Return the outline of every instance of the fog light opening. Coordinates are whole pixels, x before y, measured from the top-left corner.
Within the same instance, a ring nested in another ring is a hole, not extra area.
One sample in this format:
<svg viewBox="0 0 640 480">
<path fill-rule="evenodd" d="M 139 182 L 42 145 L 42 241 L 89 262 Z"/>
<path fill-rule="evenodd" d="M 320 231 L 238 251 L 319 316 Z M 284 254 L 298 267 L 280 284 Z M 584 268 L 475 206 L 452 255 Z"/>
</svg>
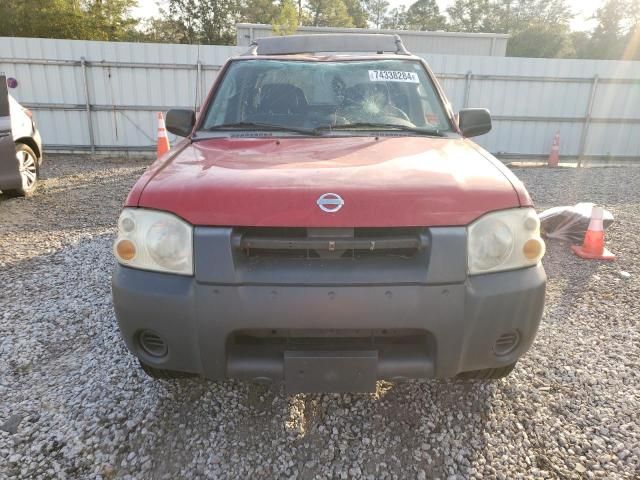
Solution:
<svg viewBox="0 0 640 480">
<path fill-rule="evenodd" d="M 138 342 L 142 350 L 148 355 L 159 358 L 165 356 L 168 352 L 168 347 L 164 339 L 158 334 L 150 330 L 143 330 L 138 336 Z"/>
<path fill-rule="evenodd" d="M 514 330 L 503 334 L 497 339 L 494 345 L 494 354 L 501 356 L 506 355 L 512 352 L 516 349 L 519 344 L 520 340 L 520 335 L 518 331 Z"/>
</svg>

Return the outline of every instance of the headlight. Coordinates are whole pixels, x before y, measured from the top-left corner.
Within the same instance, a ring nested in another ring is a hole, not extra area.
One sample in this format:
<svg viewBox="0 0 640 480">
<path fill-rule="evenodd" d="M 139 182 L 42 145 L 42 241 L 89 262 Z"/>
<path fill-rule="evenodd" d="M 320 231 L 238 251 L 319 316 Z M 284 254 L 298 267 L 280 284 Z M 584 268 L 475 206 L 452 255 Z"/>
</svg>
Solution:
<svg viewBox="0 0 640 480">
<path fill-rule="evenodd" d="M 545 245 L 540 236 L 540 223 L 538 217 L 532 208 L 518 208 L 490 213 L 477 220 L 468 227 L 468 269 L 470 275 L 521 268 L 537 264 L 545 254 Z"/>
<path fill-rule="evenodd" d="M 193 275 L 193 267 L 192 226 L 174 215 L 164 212 L 132 208 L 125 208 L 121 213 L 118 223 L 118 233 L 114 246 L 114 253 L 119 263 L 136 268 L 187 275 Z"/>
</svg>

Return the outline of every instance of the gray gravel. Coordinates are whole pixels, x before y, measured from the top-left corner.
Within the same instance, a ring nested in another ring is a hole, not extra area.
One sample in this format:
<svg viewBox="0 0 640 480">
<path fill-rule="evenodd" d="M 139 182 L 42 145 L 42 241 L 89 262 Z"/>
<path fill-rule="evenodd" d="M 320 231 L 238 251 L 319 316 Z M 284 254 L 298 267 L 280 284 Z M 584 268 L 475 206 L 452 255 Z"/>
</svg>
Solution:
<svg viewBox="0 0 640 480">
<path fill-rule="evenodd" d="M 533 347 L 509 378 L 493 383 L 464 383 L 424 381 L 395 385 L 381 382 L 376 395 L 285 395 L 281 389 L 266 389 L 234 382 L 213 383 L 197 380 L 162 382 L 148 379 L 120 341 L 111 305 L 109 280 L 113 262 L 110 250 L 116 220 L 124 195 L 146 166 L 144 162 L 55 157 L 46 164 L 43 183 L 34 198 L 0 200 L 0 478 L 230 478 L 377 478 L 640 478 L 640 375 L 639 371 L 640 271 L 640 169 L 610 168 L 586 171 L 534 169 L 518 170 L 540 208 L 589 200 L 605 204 L 617 217 L 608 234 L 610 249 L 620 256 L 615 264 L 586 262 L 572 256 L 566 244 L 553 243 L 544 262 L 549 276 L 548 301 L 541 330 Z"/>
</svg>

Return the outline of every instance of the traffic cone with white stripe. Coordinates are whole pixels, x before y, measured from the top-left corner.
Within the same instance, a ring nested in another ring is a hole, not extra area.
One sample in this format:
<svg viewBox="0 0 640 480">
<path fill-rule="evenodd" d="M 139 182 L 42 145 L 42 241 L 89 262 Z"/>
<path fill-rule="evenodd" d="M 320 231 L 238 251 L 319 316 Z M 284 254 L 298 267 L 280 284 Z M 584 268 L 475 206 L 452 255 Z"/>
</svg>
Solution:
<svg viewBox="0 0 640 480">
<path fill-rule="evenodd" d="M 603 207 L 593 206 L 589 226 L 584 238 L 583 245 L 573 245 L 571 248 L 573 252 L 581 258 L 590 259 L 615 260 L 615 255 L 605 248 L 605 243 L 603 221 Z"/>
<path fill-rule="evenodd" d="M 160 157 L 170 150 L 170 146 L 165 124 L 164 117 L 162 112 L 158 112 L 157 116 L 158 120 L 157 150 L 157 157 Z"/>
<path fill-rule="evenodd" d="M 550 154 L 548 158 L 548 167 L 557 167 L 559 163 L 560 138 L 560 133 L 561 132 L 557 131 L 554 138 L 552 145 Z"/>
</svg>

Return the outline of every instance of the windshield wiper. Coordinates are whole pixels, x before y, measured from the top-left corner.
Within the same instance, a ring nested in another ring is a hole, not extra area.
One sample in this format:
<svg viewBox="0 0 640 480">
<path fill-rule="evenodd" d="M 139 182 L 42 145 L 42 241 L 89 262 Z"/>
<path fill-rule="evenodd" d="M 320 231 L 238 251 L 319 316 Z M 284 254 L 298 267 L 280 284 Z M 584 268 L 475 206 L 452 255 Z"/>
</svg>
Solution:
<svg viewBox="0 0 640 480">
<path fill-rule="evenodd" d="M 312 135 L 316 136 L 320 134 L 316 129 L 308 129 L 278 125 L 254 122 L 242 122 L 231 123 L 211 126 L 203 130 L 209 132 L 213 131 L 236 130 L 248 129 L 251 130 L 259 130 L 280 131 L 293 132 L 308 135 Z"/>
<path fill-rule="evenodd" d="M 339 125 L 324 125 L 314 128 L 316 132 L 327 130 L 337 130 L 360 129 L 378 129 L 382 130 L 389 129 L 393 129 L 426 135 L 433 136 L 443 137 L 444 133 L 437 129 L 422 129 L 405 125 L 381 123 L 369 122 L 358 122 Z"/>
</svg>

